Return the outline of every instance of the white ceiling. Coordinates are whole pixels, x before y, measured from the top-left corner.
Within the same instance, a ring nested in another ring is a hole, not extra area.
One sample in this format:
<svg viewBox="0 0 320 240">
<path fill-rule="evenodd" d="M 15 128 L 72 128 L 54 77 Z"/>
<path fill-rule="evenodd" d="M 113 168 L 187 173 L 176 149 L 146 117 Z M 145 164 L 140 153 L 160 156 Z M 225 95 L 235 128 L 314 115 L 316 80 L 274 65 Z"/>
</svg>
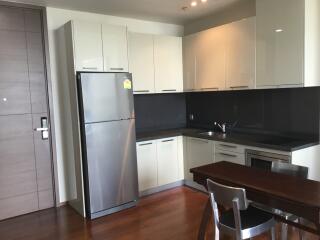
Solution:
<svg viewBox="0 0 320 240">
<path fill-rule="evenodd" d="M 61 8 L 83 11 L 98 13 L 109 15 L 147 20 L 178 24 L 184 24 L 192 21 L 215 13 L 235 3 L 243 0 L 207 0 L 207 3 L 203 4 L 198 0 L 198 6 L 190 8 L 190 4 L 191 0 L 12 0 L 30 4 Z M 185 5 L 189 8 L 184 11 L 182 9 Z"/>
</svg>

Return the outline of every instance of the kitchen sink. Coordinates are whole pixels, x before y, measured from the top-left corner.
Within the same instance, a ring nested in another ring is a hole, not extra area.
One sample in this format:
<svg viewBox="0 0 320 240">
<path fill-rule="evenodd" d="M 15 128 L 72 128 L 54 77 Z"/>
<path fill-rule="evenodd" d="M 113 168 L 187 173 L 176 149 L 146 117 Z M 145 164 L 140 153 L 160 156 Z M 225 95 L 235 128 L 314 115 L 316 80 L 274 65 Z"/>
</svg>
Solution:
<svg viewBox="0 0 320 240">
<path fill-rule="evenodd" d="M 200 135 L 213 136 L 219 136 L 217 135 L 221 136 L 222 134 L 223 133 L 219 133 L 211 131 L 206 131 L 208 132 L 203 132 L 199 133 Z"/>
</svg>

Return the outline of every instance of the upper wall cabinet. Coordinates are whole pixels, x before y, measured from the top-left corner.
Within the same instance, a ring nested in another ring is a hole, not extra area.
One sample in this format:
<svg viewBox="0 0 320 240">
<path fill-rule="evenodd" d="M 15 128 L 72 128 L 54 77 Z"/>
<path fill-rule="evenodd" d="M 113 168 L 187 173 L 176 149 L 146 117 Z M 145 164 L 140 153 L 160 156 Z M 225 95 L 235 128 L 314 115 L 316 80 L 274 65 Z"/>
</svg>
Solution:
<svg viewBox="0 0 320 240">
<path fill-rule="evenodd" d="M 190 91 L 194 90 L 199 91 L 212 91 L 229 89 L 232 90 L 254 88 L 255 84 L 255 17 L 250 18 L 217 27 L 195 34 L 184 37 L 183 42 L 184 85 L 184 91 Z"/>
<path fill-rule="evenodd" d="M 128 72 L 128 60 L 127 37 L 127 30 L 125 26 L 118 26 L 95 23 L 91 23 L 79 21 L 71 21 L 65 25 L 65 33 L 68 35 L 72 34 L 71 38 L 73 46 L 73 56 L 75 64 L 75 71 L 81 71 Z"/>
<path fill-rule="evenodd" d="M 196 86 L 196 62 L 197 64 L 196 58 L 197 34 L 193 34 L 187 36 L 183 38 L 183 90 L 186 91 L 191 91 L 195 90 Z"/>
<path fill-rule="evenodd" d="M 124 26 L 118 26 L 112 25 L 102 24 L 102 31 L 103 51 L 104 67 L 104 71 L 109 72 L 128 72 L 128 60 L 127 37 L 127 28 Z"/>
<path fill-rule="evenodd" d="M 103 71 L 103 53 L 101 29 L 101 24 L 91 23 L 86 22 L 72 21 L 71 25 L 72 25 L 73 38 L 75 67 L 77 71 Z"/>
<path fill-rule="evenodd" d="M 319 26 L 320 2 L 317 0 L 256 0 L 257 26 L 257 87 L 265 87 L 318 86 L 320 81 L 319 75 L 320 53 L 319 40 L 320 42 Z"/>
<path fill-rule="evenodd" d="M 127 35 L 129 36 L 128 40 L 129 44 L 129 70 L 132 74 L 133 80 L 133 90 L 135 94 L 140 94 L 153 93 L 155 92 L 154 69 L 154 56 L 153 39 L 153 35 L 147 34 L 135 33 L 131 32 Z"/>
<path fill-rule="evenodd" d="M 196 69 L 196 90 L 221 90 L 225 89 L 226 75 L 226 48 L 227 32 L 225 26 L 221 26 L 204 31 L 199 33 L 197 37 L 196 62 L 197 60 Z"/>
<path fill-rule="evenodd" d="M 240 89 L 251 89 L 255 88 L 255 53 L 256 49 L 255 38 L 255 26 L 256 22 L 254 17 L 253 17 L 226 25 L 227 31 L 227 48 L 226 71 L 226 85 L 227 89 L 235 90 Z"/>
<path fill-rule="evenodd" d="M 182 38 L 178 37 L 166 36 L 159 36 L 157 34 L 154 38 L 154 55 L 155 77 L 155 82 L 156 92 L 161 93 L 177 92 L 182 91 L 183 86 L 182 59 Z"/>
</svg>

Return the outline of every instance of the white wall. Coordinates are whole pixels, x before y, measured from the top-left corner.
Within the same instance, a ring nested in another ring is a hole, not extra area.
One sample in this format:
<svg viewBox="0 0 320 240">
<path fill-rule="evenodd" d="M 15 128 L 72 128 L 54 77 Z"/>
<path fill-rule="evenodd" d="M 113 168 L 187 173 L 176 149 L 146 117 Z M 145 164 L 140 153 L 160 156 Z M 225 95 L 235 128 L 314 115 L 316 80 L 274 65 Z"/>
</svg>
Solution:
<svg viewBox="0 0 320 240">
<path fill-rule="evenodd" d="M 251 17 L 256 15 L 256 0 L 242 0 L 214 14 L 188 23 L 184 27 L 185 35 L 187 35 L 198 32 L 218 26 L 233 22 L 245 18 Z"/>
<path fill-rule="evenodd" d="M 64 122 L 63 111 L 64 107 L 61 100 L 65 91 L 64 92 L 62 80 L 64 81 L 59 75 L 58 51 L 57 40 L 57 30 L 66 23 L 71 20 L 81 20 L 93 22 L 105 23 L 123 25 L 127 25 L 129 31 L 154 34 L 159 34 L 177 36 L 183 36 L 184 29 L 183 26 L 146 21 L 112 16 L 85 12 L 84 12 L 53 8 L 47 8 L 47 19 L 49 39 L 49 45 L 50 61 L 52 85 L 55 123 L 57 156 L 57 160 L 58 182 L 60 199 L 58 200 L 62 203 L 69 200 L 68 191 L 66 171 L 67 164 L 66 147 L 64 139 L 62 137 Z"/>
</svg>

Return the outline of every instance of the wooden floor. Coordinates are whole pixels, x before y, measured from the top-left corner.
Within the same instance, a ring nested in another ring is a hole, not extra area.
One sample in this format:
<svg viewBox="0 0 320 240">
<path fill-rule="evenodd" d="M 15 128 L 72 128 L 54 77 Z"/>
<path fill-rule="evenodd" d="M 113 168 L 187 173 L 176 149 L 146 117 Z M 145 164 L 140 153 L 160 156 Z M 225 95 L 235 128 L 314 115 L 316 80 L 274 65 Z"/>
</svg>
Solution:
<svg viewBox="0 0 320 240">
<path fill-rule="evenodd" d="M 16 239 L 30 240 L 49 239 L 75 239 L 79 240 L 83 239 L 128 240 L 136 239 L 151 240 L 170 240 L 175 239 L 192 240 L 196 239 L 198 229 L 200 222 L 203 209 L 207 199 L 206 195 L 186 187 L 181 187 L 147 197 L 141 199 L 137 207 L 118 213 L 92 221 L 86 221 L 69 207 L 65 206 L 58 209 L 51 209 L 23 216 L 0 222 L 0 239 L 7 240 Z M 297 230 L 289 229 L 289 239 L 298 239 Z M 207 235 L 207 239 L 213 239 L 211 225 Z M 313 235 L 307 234 L 305 239 L 318 239 Z M 269 239 L 267 234 L 255 239 L 260 240 Z M 278 233 L 277 239 L 280 239 Z"/>
</svg>

